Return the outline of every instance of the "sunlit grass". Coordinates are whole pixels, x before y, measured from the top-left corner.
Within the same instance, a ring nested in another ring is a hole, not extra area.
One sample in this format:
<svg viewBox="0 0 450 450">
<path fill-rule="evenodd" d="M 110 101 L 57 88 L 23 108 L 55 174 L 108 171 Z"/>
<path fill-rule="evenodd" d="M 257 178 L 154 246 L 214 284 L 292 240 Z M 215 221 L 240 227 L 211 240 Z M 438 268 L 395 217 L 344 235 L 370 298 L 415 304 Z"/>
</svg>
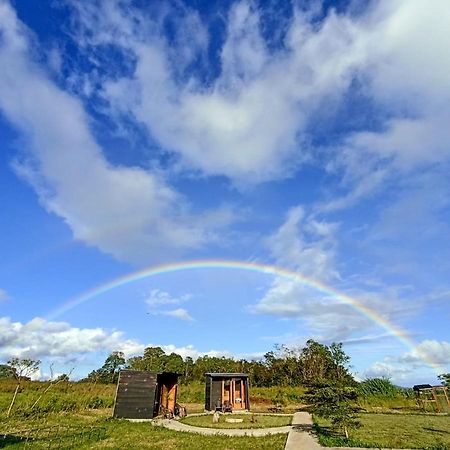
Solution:
<svg viewBox="0 0 450 450">
<path fill-rule="evenodd" d="M 286 439 L 286 434 L 258 437 L 240 437 L 206 436 L 195 433 L 178 432 L 159 427 L 152 426 L 149 422 L 141 423 L 135 423 L 124 420 L 115 420 L 107 418 L 108 412 L 94 414 L 92 411 L 78 414 L 70 413 L 48 414 L 44 419 L 30 418 L 24 423 L 22 419 L 3 420 L 0 425 L 0 435 L 19 435 L 15 432 L 28 428 L 59 425 L 105 427 L 105 438 L 76 446 L 80 449 L 134 449 L 191 450 L 202 448 L 208 449 L 213 448 L 219 450 L 283 450 Z M 23 444 L 19 443 L 8 443 L 8 449 L 12 450 L 22 448 Z"/>
<path fill-rule="evenodd" d="M 431 448 L 450 449 L 450 415 L 412 414 L 361 414 L 360 420 L 363 427 L 351 431 L 349 442 L 341 436 L 331 432 L 326 421 L 314 418 L 319 425 L 318 431 L 321 444 L 327 446 L 340 446 L 398 448 L 423 449 Z"/>
</svg>

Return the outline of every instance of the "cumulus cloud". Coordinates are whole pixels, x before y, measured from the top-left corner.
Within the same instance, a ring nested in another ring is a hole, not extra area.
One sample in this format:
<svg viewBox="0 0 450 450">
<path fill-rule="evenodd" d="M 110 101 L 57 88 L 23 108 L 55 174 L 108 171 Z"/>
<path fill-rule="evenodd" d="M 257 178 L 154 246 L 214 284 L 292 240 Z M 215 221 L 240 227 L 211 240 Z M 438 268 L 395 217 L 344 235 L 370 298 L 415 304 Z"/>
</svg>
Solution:
<svg viewBox="0 0 450 450">
<path fill-rule="evenodd" d="M 151 291 L 145 302 L 149 307 L 149 313 L 153 315 L 164 315 L 186 321 L 194 321 L 193 317 L 189 314 L 187 310 L 183 308 L 178 308 L 169 310 L 165 309 L 160 309 L 172 305 L 178 305 L 187 301 L 192 297 L 190 294 L 186 294 L 179 297 L 173 297 L 167 292 L 156 289 Z"/>
<path fill-rule="evenodd" d="M 122 351 L 127 358 L 143 354 L 145 348 L 158 345 L 168 354 L 173 352 L 179 354 L 183 357 L 189 356 L 195 359 L 202 355 L 217 356 L 231 356 L 231 352 L 224 350 L 215 350 L 201 351 L 190 345 L 179 347 L 172 344 L 165 344 L 143 343 L 133 339 L 126 339 L 121 331 L 109 331 L 102 328 L 82 328 L 74 327 L 66 322 L 56 322 L 48 321 L 42 318 L 35 318 L 26 323 L 12 322 L 10 318 L 0 317 L 0 360 L 6 361 L 14 357 L 40 359 L 46 359 L 71 368 L 84 361 L 87 355 L 101 352 Z"/>
<path fill-rule="evenodd" d="M 28 32 L 18 20 L 10 5 L 4 1 L 0 6 L 0 18 L 2 38 L 0 42 L 0 65 L 4 68 L 0 75 L 0 109 L 9 120 L 24 133 L 31 153 L 23 152 L 15 163 L 16 172 L 32 184 L 45 208 L 63 218 L 73 231 L 74 237 L 113 255 L 118 259 L 140 263 L 176 255 L 181 251 L 201 246 L 216 239 L 213 230 L 216 225 L 223 225 L 230 220 L 230 215 L 207 213 L 194 216 L 189 209 L 189 202 L 166 183 L 162 175 L 137 167 L 113 166 L 105 158 L 90 129 L 90 120 L 78 98 L 63 91 L 49 79 L 45 71 L 34 62 L 30 49 Z"/>
<path fill-rule="evenodd" d="M 35 318 L 27 323 L 13 322 L 8 317 L 2 317 L 0 321 L 0 357 L 5 360 L 11 357 L 36 358 L 52 357 L 66 359 L 73 357 L 74 355 L 98 351 L 100 350 L 137 349 L 137 344 L 133 341 L 124 339 L 122 333 L 118 331 L 109 332 L 101 328 L 78 328 L 64 322 L 50 322 L 41 318 Z"/>
</svg>

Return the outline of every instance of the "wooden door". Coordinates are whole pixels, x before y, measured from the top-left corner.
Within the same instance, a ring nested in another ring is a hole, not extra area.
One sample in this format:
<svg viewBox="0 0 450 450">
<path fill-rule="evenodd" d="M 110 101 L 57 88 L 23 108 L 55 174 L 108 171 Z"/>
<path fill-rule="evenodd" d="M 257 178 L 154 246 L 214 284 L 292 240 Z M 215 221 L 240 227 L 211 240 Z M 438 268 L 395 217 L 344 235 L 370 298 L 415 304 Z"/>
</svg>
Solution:
<svg viewBox="0 0 450 450">
<path fill-rule="evenodd" d="M 239 379 L 235 379 L 234 381 L 233 379 L 233 409 L 245 409 L 245 400 L 244 385 L 243 380 Z"/>
</svg>

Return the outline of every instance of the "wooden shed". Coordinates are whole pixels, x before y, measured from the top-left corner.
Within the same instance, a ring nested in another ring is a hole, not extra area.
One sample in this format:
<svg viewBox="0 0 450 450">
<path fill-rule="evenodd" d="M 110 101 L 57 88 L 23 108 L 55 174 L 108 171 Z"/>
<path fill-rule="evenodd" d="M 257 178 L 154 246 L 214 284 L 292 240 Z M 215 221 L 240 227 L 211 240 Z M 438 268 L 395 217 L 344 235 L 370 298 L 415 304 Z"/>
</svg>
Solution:
<svg viewBox="0 0 450 450">
<path fill-rule="evenodd" d="M 119 375 L 116 393 L 113 416 L 117 418 L 142 419 L 151 419 L 160 414 L 174 414 L 176 401 L 177 390 L 178 374 L 166 372 L 160 373 L 146 371 L 126 370 L 122 370 Z"/>
<path fill-rule="evenodd" d="M 250 410 L 248 382 L 248 375 L 243 373 L 205 373 L 205 409 L 209 411 L 222 410 L 220 411 L 241 410 Z"/>
</svg>

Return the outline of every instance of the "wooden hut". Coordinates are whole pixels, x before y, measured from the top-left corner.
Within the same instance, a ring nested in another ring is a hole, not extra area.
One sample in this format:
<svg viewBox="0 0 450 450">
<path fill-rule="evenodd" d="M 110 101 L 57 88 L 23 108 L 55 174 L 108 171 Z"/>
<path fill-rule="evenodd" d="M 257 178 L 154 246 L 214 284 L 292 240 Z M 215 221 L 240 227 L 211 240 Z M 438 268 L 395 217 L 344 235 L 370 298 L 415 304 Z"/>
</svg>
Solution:
<svg viewBox="0 0 450 450">
<path fill-rule="evenodd" d="M 144 419 L 150 419 L 160 414 L 169 415 L 174 416 L 177 391 L 178 374 L 166 372 L 160 373 L 146 371 L 126 370 L 122 370 L 119 375 L 116 393 L 113 416 L 117 418 Z"/>
<path fill-rule="evenodd" d="M 223 411 L 242 410 L 250 410 L 248 382 L 248 375 L 243 373 L 205 373 L 205 410 L 212 411 L 219 410 Z"/>
</svg>

